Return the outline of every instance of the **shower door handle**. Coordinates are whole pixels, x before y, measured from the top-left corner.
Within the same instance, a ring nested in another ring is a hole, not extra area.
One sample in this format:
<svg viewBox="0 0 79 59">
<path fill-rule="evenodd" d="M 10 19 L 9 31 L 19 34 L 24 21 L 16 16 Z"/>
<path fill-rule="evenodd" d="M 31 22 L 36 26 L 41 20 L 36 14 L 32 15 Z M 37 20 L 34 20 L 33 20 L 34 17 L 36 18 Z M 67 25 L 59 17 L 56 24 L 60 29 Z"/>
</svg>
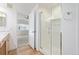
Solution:
<svg viewBox="0 0 79 59">
<path fill-rule="evenodd" d="M 62 32 L 60 32 L 60 55 L 62 55 Z"/>
</svg>

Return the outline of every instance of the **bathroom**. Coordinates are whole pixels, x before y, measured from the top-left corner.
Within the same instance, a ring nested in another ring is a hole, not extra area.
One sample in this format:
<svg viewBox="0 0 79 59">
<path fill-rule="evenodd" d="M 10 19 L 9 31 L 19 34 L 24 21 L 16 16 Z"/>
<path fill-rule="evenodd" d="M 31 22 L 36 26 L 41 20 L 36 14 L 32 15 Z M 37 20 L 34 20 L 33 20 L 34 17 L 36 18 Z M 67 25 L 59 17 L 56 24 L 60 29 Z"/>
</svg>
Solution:
<svg viewBox="0 0 79 59">
<path fill-rule="evenodd" d="M 0 46 L 1 44 L 0 54 L 5 55 L 78 55 L 79 53 L 78 48 L 79 50 L 78 41 L 79 43 L 78 38 L 79 38 L 78 35 L 78 31 L 79 33 L 78 28 L 79 28 L 78 25 L 79 20 L 78 22 L 78 20 L 79 4 L 75 4 L 65 3 L 67 4 L 61 3 L 0 3 Z M 74 5 L 74 9 L 73 7 Z M 5 52 L 2 52 L 3 51 Z"/>
</svg>

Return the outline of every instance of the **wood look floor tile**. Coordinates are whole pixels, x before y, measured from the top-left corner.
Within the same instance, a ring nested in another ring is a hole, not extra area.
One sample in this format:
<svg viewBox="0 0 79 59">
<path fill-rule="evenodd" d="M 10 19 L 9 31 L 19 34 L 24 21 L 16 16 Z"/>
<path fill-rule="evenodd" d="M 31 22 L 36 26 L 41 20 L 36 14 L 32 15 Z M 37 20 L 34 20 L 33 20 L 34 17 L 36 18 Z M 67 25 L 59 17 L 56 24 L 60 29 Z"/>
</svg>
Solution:
<svg viewBox="0 0 79 59">
<path fill-rule="evenodd" d="M 37 52 L 34 48 L 33 50 L 28 44 L 27 46 L 23 46 L 11 51 L 9 51 L 9 55 L 44 55 L 38 51 Z M 16 52 L 17 50 L 17 54 Z"/>
</svg>

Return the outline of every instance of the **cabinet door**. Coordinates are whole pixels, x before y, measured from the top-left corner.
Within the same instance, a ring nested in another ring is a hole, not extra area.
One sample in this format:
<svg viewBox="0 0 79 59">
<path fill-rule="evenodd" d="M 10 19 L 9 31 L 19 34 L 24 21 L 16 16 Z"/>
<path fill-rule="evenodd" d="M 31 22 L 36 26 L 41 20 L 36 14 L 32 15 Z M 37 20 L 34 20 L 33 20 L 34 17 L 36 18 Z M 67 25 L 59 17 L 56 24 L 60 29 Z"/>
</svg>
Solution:
<svg viewBox="0 0 79 59">
<path fill-rule="evenodd" d="M 6 41 L 0 49 L 0 55 L 6 55 Z"/>
</svg>

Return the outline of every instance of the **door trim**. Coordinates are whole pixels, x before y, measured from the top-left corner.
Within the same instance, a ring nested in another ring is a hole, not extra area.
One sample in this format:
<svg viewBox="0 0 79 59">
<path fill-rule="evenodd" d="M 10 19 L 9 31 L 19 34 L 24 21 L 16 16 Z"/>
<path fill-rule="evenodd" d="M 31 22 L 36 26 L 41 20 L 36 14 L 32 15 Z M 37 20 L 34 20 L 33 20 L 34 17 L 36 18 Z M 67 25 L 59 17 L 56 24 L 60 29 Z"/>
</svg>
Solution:
<svg viewBox="0 0 79 59">
<path fill-rule="evenodd" d="M 36 10 L 34 13 L 34 49 L 36 49 Z"/>
</svg>

